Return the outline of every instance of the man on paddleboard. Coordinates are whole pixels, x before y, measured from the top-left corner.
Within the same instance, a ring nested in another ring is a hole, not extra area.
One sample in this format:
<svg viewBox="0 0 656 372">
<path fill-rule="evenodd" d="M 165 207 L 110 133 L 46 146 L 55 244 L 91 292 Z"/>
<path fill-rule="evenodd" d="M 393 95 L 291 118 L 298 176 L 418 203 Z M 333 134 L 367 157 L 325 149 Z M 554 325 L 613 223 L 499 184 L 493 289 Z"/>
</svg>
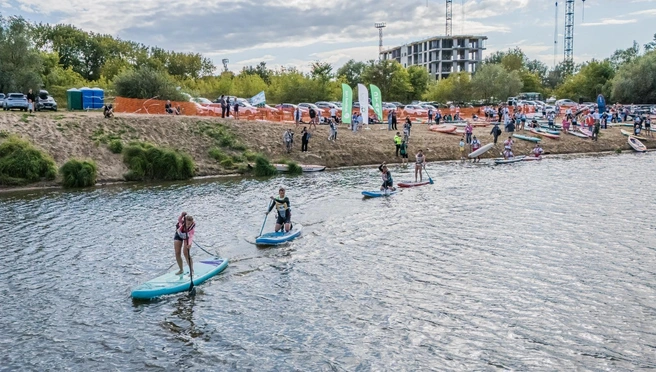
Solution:
<svg viewBox="0 0 656 372">
<path fill-rule="evenodd" d="M 379 170 L 381 173 L 381 175 L 383 182 L 381 186 L 381 191 L 388 190 L 395 191 L 395 187 L 393 185 L 393 179 L 390 171 L 389 171 L 385 162 L 384 162 L 379 166 Z"/>
<path fill-rule="evenodd" d="M 288 233 L 291 229 L 291 211 L 289 198 L 285 194 L 285 189 L 281 187 L 279 190 L 279 196 L 278 198 L 271 196 L 273 202 L 268 210 L 266 214 L 270 213 L 275 206 L 277 213 L 277 218 L 275 227 L 275 231 L 277 232 L 282 229 L 284 224 L 284 231 Z"/>
<path fill-rule="evenodd" d="M 177 265 L 178 263 L 179 271 L 174 275 L 179 275 L 183 274 L 183 265 L 181 255 L 182 248 L 184 248 L 184 255 L 190 270 L 190 274 L 193 274 L 193 265 L 190 256 L 190 252 L 193 236 L 195 232 L 195 225 L 193 217 L 184 212 L 182 212 L 178 219 L 176 226 L 176 232 L 174 236 L 174 247 Z"/>
<path fill-rule="evenodd" d="M 425 165 L 425 155 L 424 155 L 422 150 L 420 149 L 416 155 L 415 174 L 415 184 L 417 181 L 417 176 L 419 173 L 419 181 L 422 182 L 423 180 L 423 168 Z"/>
</svg>

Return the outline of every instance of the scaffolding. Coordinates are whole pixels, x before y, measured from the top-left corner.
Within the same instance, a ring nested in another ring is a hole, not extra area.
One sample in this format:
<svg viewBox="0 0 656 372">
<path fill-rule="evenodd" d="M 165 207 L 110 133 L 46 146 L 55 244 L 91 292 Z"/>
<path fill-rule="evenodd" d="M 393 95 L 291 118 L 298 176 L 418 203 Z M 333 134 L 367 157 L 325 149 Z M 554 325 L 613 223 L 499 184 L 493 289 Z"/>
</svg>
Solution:
<svg viewBox="0 0 656 372">
<path fill-rule="evenodd" d="M 564 47 L 564 62 L 569 63 L 573 63 L 573 52 L 574 30 L 574 4 L 575 0 L 565 0 L 565 24 Z"/>
</svg>

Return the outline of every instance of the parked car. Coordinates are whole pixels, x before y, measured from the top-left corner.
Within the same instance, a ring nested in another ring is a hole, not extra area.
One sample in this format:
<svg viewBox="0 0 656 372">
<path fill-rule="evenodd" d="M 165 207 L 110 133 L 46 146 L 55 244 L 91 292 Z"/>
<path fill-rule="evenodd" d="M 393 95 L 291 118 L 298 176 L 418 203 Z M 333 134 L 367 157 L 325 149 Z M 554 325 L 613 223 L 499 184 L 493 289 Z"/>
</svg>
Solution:
<svg viewBox="0 0 656 372">
<path fill-rule="evenodd" d="M 555 105 L 561 107 L 574 107 L 578 106 L 578 103 L 568 99 L 560 99 L 555 102 Z"/>
<path fill-rule="evenodd" d="M 384 110 L 396 110 L 397 108 L 397 106 L 391 103 L 383 103 L 382 107 L 383 107 Z"/>
<path fill-rule="evenodd" d="M 435 106 L 428 104 L 419 105 L 422 107 L 422 108 L 428 111 L 430 109 L 434 111 L 432 112 L 436 112 L 437 110 L 437 108 Z"/>
<path fill-rule="evenodd" d="M 49 95 L 48 91 L 40 90 L 37 97 L 36 106 L 36 111 L 40 111 L 47 110 L 57 111 L 57 104 L 53 97 Z"/>
<path fill-rule="evenodd" d="M 298 106 L 302 108 L 304 108 L 309 111 L 310 107 L 311 108 L 315 110 L 315 112 L 319 112 L 320 110 L 323 114 L 323 110 L 322 110 L 316 105 L 312 103 L 299 103 Z"/>
<path fill-rule="evenodd" d="M 208 106 L 212 104 L 213 102 L 210 100 L 206 98 L 200 97 L 194 97 L 189 99 L 191 100 L 189 101 L 198 103 L 204 106 Z"/>
<path fill-rule="evenodd" d="M 5 98 L 5 94 L 4 93 L 0 93 L 0 107 L 2 106 Z"/>
<path fill-rule="evenodd" d="M 399 102 L 388 102 L 388 103 L 392 104 L 398 108 L 399 109 L 405 108 L 404 107 L 405 105 Z"/>
<path fill-rule="evenodd" d="M 281 110 L 287 112 L 293 113 L 297 107 L 300 107 L 302 113 L 303 112 L 307 112 L 308 110 L 307 108 L 301 107 L 294 104 L 287 103 L 283 103 L 275 106 L 276 109 Z"/>
<path fill-rule="evenodd" d="M 3 110 L 8 111 L 6 110 L 18 109 L 21 111 L 28 111 L 28 103 L 27 99 L 25 95 L 21 93 L 9 93 L 7 97 L 3 100 Z"/>
<path fill-rule="evenodd" d="M 409 115 L 422 116 L 426 116 L 428 112 L 428 110 L 418 105 L 406 105 L 404 108 L 405 114 Z"/>
<path fill-rule="evenodd" d="M 335 103 L 323 101 L 322 101 L 314 103 L 316 106 L 322 109 L 327 109 L 329 110 L 333 108 L 338 109 L 340 109 L 340 107 L 335 104 Z"/>
</svg>

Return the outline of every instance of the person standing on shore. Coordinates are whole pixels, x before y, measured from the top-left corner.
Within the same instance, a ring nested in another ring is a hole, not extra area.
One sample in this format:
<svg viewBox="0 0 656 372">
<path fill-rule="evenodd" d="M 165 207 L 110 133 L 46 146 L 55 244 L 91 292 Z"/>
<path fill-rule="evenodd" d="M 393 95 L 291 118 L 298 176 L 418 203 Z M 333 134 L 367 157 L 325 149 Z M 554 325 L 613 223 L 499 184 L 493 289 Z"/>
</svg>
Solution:
<svg viewBox="0 0 656 372">
<path fill-rule="evenodd" d="M 338 125 L 337 125 L 336 121 L 331 119 L 329 124 L 330 126 L 330 130 L 329 141 L 336 141 L 337 139 L 337 129 Z"/>
<path fill-rule="evenodd" d="M 461 138 L 459 144 L 460 160 L 463 161 L 466 159 L 465 156 L 465 143 L 464 138 Z"/>
<path fill-rule="evenodd" d="M 651 129 L 651 119 L 649 115 L 647 115 L 644 121 L 645 131 L 647 136 L 652 137 L 653 137 L 653 135 Z"/>
<path fill-rule="evenodd" d="M 472 141 L 473 127 L 470 123 L 468 121 L 465 127 L 466 138 L 466 142 L 467 144 L 471 144 Z"/>
<path fill-rule="evenodd" d="M 442 117 L 442 115 L 441 110 L 438 109 L 435 115 L 435 122 L 438 126 L 440 121 L 440 120 Z"/>
<path fill-rule="evenodd" d="M 429 108 L 428 111 L 428 119 L 427 124 L 431 124 L 433 120 L 433 112 L 432 108 Z"/>
<path fill-rule="evenodd" d="M 28 107 L 29 113 L 32 113 L 34 111 L 35 107 L 34 108 L 35 102 L 35 98 L 36 98 L 32 90 L 33 89 L 29 89 L 27 95 Z"/>
<path fill-rule="evenodd" d="M 494 145 L 498 144 L 497 143 L 498 138 L 501 134 L 502 132 L 500 128 L 499 127 L 498 122 L 496 122 L 490 133 L 491 135 L 492 133 L 493 137 Z"/>
<path fill-rule="evenodd" d="M 398 130 L 397 127 L 397 114 L 396 110 L 393 110 L 392 113 L 392 130 Z"/>
<path fill-rule="evenodd" d="M 389 110 L 387 114 L 388 124 L 388 131 L 391 131 L 392 129 L 392 116 L 393 110 Z"/>
<path fill-rule="evenodd" d="M 184 250 L 184 255 L 190 270 L 190 275 L 193 275 L 193 264 L 190 255 L 190 251 L 193 238 L 195 231 L 195 225 L 193 217 L 185 212 L 182 212 L 178 219 L 176 226 L 176 231 L 174 237 L 174 248 L 176 261 L 180 270 L 174 274 L 177 275 L 183 275 L 183 264 L 181 256 L 181 251 Z"/>
<path fill-rule="evenodd" d="M 564 133 L 569 133 L 570 125 L 570 124 L 567 114 L 562 120 L 562 128 Z"/>
<path fill-rule="evenodd" d="M 481 142 L 475 137 L 477 136 L 473 136 L 472 145 L 471 143 L 472 152 L 474 152 L 480 148 L 481 146 Z M 479 163 L 480 161 L 480 156 L 478 156 L 477 158 L 473 160 L 474 163 L 478 161 Z"/>
<path fill-rule="evenodd" d="M 299 109 L 298 105 L 297 107 L 295 107 L 293 114 L 296 127 L 301 123 L 301 117 L 302 119 L 300 107 Z"/>
<path fill-rule="evenodd" d="M 231 107 L 230 96 L 226 97 L 226 117 L 228 118 L 230 117 L 230 113 Z"/>
<path fill-rule="evenodd" d="M 234 115 L 233 115 L 235 119 L 239 120 L 239 103 L 237 102 L 235 102 L 234 107 Z"/>
<path fill-rule="evenodd" d="M 336 124 L 338 120 L 337 115 L 337 110 L 334 106 L 330 108 L 330 115 L 332 119 L 333 119 Z"/>
<path fill-rule="evenodd" d="M 226 112 L 226 100 L 224 95 L 221 95 L 219 102 L 221 106 L 222 114 L 222 118 L 225 118 Z"/>
<path fill-rule="evenodd" d="M 284 133 L 283 135 L 283 139 L 284 143 L 287 153 L 290 153 L 292 149 L 293 143 L 293 133 L 291 129 L 287 129 Z"/>
<path fill-rule="evenodd" d="M 599 120 L 596 120 L 594 124 L 594 127 L 592 131 L 592 139 L 595 141 L 597 141 L 600 130 L 600 124 Z"/>
<path fill-rule="evenodd" d="M 303 127 L 302 131 L 301 132 L 302 147 L 300 151 L 305 152 L 309 151 L 307 149 L 310 136 L 310 133 L 308 132 L 306 127 Z"/>
<path fill-rule="evenodd" d="M 403 141 L 402 137 L 401 137 L 399 132 L 396 132 L 396 134 L 394 137 L 394 141 L 396 150 L 395 157 L 398 157 L 399 155 L 400 147 Z"/>
<path fill-rule="evenodd" d="M 504 142 L 504 150 L 503 155 L 505 160 L 514 156 L 512 150 L 512 146 L 514 143 L 512 139 L 512 137 L 507 137 L 509 138 L 505 141 Z"/>
</svg>

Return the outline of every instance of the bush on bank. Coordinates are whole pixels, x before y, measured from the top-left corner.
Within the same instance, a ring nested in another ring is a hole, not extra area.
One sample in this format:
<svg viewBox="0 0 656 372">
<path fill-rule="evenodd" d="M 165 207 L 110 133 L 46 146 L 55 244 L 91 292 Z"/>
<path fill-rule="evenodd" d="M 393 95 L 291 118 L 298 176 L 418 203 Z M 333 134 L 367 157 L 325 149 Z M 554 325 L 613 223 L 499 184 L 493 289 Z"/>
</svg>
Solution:
<svg viewBox="0 0 656 372">
<path fill-rule="evenodd" d="M 277 169 L 270 163 L 268 159 L 261 155 L 257 155 L 255 159 L 254 175 L 259 176 L 272 176 L 278 174 Z"/>
<path fill-rule="evenodd" d="M 172 149 L 157 147 L 149 143 L 137 142 L 133 142 L 123 149 L 124 163 L 128 166 L 129 172 L 123 176 L 127 181 L 160 180 L 185 180 L 193 177 L 195 165 L 192 158 L 188 155 Z"/>
<path fill-rule="evenodd" d="M 91 160 L 83 160 L 71 159 L 64 164 L 60 169 L 60 173 L 62 176 L 62 183 L 64 187 L 73 188 L 79 188 L 92 186 L 96 184 L 97 170 L 97 166 L 95 162 Z"/>
<path fill-rule="evenodd" d="M 42 179 L 53 180 L 57 173 L 56 165 L 53 159 L 46 153 L 36 148 L 29 142 L 14 136 L 9 136 L 5 141 L 0 144 L 0 184 L 5 185 L 19 186 L 39 181 Z"/>
</svg>

